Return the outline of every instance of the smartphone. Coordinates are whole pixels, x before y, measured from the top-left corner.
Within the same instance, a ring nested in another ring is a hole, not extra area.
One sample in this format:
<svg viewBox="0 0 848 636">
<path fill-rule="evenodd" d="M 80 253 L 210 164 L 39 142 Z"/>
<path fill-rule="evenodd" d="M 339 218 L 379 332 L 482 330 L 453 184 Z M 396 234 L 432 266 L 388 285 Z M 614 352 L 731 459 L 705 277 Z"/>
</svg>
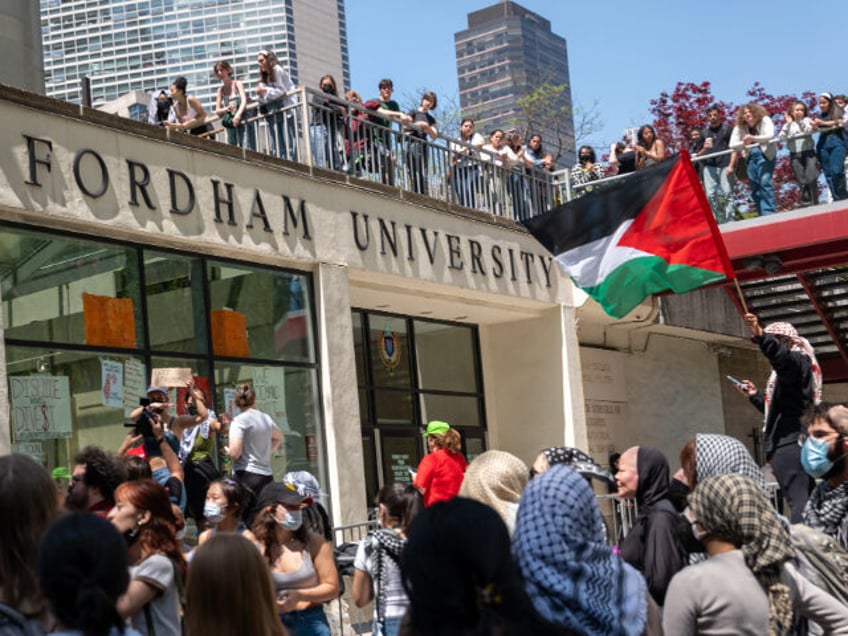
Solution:
<svg viewBox="0 0 848 636">
<path fill-rule="evenodd" d="M 740 389 L 747 389 L 747 385 L 746 385 L 741 381 L 730 375 L 727 375 L 726 378 Z"/>
</svg>

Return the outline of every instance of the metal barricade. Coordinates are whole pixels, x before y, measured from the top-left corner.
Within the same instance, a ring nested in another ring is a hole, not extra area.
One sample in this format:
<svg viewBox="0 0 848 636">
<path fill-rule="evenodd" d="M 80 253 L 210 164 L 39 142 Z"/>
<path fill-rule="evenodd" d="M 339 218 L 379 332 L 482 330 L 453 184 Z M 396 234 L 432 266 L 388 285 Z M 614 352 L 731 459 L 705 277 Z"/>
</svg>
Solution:
<svg viewBox="0 0 848 636">
<path fill-rule="evenodd" d="M 377 527 L 377 522 L 373 520 L 333 527 L 334 553 L 339 574 L 344 590 L 337 600 L 328 605 L 327 617 L 334 635 L 370 634 L 372 629 L 373 615 L 373 608 L 371 604 L 361 608 L 357 608 L 353 601 L 352 591 L 353 563 L 357 544 L 366 536 L 369 531 Z M 333 606 L 333 611 L 329 611 L 329 606 Z"/>
</svg>

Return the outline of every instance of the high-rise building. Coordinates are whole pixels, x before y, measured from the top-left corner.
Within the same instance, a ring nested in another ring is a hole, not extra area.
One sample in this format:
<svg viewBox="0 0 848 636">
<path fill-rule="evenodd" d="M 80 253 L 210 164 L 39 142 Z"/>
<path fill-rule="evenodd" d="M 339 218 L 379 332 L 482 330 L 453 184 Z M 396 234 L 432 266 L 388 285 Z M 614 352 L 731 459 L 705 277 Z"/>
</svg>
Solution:
<svg viewBox="0 0 848 636">
<path fill-rule="evenodd" d="M 552 32 L 549 20 L 511 1 L 504 1 L 468 14 L 467 28 L 454 35 L 462 115 L 475 118 L 478 130 L 485 132 L 495 128 L 507 129 L 527 125 L 527 118 L 517 100 L 544 85 L 565 87 L 548 110 L 568 113 L 555 118 L 541 117 L 546 122 L 536 131 L 543 135 L 544 149 L 560 154 L 559 165 L 570 165 L 574 159 L 574 133 L 566 40 Z M 535 127 L 540 126 L 538 120 L 529 122 Z"/>
<path fill-rule="evenodd" d="M 316 85 L 323 74 L 333 74 L 340 86 L 350 86 L 350 77 L 344 0 L 75 0 L 40 0 L 46 92 L 49 96 L 81 103 L 81 78 L 90 77 L 92 102 L 95 107 L 135 90 L 152 91 L 168 88 L 176 76 L 187 77 L 189 93 L 198 97 L 207 109 L 213 108 L 218 81 L 213 75 L 214 62 L 226 58 L 250 91 L 259 80 L 255 54 L 262 49 L 272 49 L 297 85 Z"/>
</svg>

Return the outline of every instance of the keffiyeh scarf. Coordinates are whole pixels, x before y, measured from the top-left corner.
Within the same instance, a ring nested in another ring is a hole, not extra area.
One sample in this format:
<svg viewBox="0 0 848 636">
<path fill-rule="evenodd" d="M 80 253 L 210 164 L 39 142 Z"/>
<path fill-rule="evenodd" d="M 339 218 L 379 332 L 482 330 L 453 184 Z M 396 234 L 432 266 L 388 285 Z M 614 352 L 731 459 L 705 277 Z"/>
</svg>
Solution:
<svg viewBox="0 0 848 636">
<path fill-rule="evenodd" d="M 696 518 L 707 532 L 740 547 L 747 565 L 766 592 L 769 603 L 770 635 L 781 635 L 790 633 L 793 621 L 793 610 L 789 587 L 780 582 L 783 564 L 795 556 L 789 534 L 780 522 L 775 511 L 756 482 L 746 476 L 735 474 L 725 474 L 711 477 L 699 482 L 690 498 L 690 506 Z"/>
<path fill-rule="evenodd" d="M 602 467 L 590 456 L 576 448 L 568 447 L 551 447 L 542 451 L 551 466 L 559 464 L 563 464 L 573 469 L 585 477 L 598 479 L 614 485 L 615 481 L 610 472 Z"/>
<path fill-rule="evenodd" d="M 812 492 L 803 513 L 803 518 L 805 524 L 834 538 L 844 547 L 848 550 L 848 481 L 844 481 L 833 489 L 825 479 Z"/>
<path fill-rule="evenodd" d="M 604 541 L 601 515 L 590 487 L 582 476 L 565 466 L 555 466 L 528 483 L 520 502 L 513 545 L 513 554 L 524 578 L 527 591 L 537 612 L 551 623 L 582 634 L 635 636 L 643 632 L 647 618 L 647 586 L 641 574 L 615 554 Z"/>
<path fill-rule="evenodd" d="M 695 438 L 696 462 L 696 474 L 699 482 L 716 475 L 733 473 L 745 475 L 757 483 L 764 494 L 768 495 L 768 489 L 760 469 L 745 446 L 738 440 L 729 436 L 714 434 L 697 434 Z"/>
<path fill-rule="evenodd" d="M 817 404 L 821 402 L 822 394 L 822 372 L 812 346 L 807 339 L 800 336 L 794 326 L 785 322 L 770 323 L 763 331 L 776 336 L 784 336 L 792 340 L 791 351 L 800 352 L 810 358 L 814 382 L 813 403 Z M 777 382 L 777 373 L 773 369 L 766 383 L 766 389 L 764 393 L 764 423 L 768 421 L 769 412 Z"/>
</svg>

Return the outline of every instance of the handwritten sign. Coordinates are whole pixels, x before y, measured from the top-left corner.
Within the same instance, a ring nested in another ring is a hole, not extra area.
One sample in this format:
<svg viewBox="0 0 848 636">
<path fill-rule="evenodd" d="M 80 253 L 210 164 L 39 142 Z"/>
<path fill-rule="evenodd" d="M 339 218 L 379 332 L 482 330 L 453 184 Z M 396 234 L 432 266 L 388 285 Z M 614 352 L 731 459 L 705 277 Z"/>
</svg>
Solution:
<svg viewBox="0 0 848 636">
<path fill-rule="evenodd" d="M 15 441 L 22 441 L 67 438 L 71 437 L 72 427 L 69 384 L 68 377 L 60 376 L 32 375 L 34 376 L 13 376 L 9 378 L 13 428 Z"/>
<path fill-rule="evenodd" d="M 158 387 L 184 387 L 187 381 L 192 378 L 192 373 L 190 368 L 153 368 L 151 376 L 151 386 Z"/>
<path fill-rule="evenodd" d="M 21 442 L 12 444 L 12 451 L 17 454 L 28 455 L 39 463 L 44 464 L 44 456 L 43 447 L 41 442 Z"/>
<path fill-rule="evenodd" d="M 124 361 L 123 379 L 124 385 L 123 390 L 124 412 L 125 418 L 129 418 L 133 410 L 139 406 L 139 399 L 145 396 L 147 388 L 146 375 L 146 368 L 143 362 L 135 358 L 129 358 Z"/>
<path fill-rule="evenodd" d="M 224 388 L 224 411 L 231 420 L 233 418 L 241 412 L 239 408 L 235 404 L 236 389 L 232 388 Z"/>
<path fill-rule="evenodd" d="M 288 424 L 285 397 L 285 369 L 277 367 L 265 367 L 254 370 L 253 387 L 256 394 L 255 408 L 268 414 L 278 425 L 285 434 L 290 431 Z"/>
<path fill-rule="evenodd" d="M 101 402 L 103 406 L 117 408 L 123 408 L 123 364 L 119 361 L 105 360 L 101 358 Z"/>
</svg>

